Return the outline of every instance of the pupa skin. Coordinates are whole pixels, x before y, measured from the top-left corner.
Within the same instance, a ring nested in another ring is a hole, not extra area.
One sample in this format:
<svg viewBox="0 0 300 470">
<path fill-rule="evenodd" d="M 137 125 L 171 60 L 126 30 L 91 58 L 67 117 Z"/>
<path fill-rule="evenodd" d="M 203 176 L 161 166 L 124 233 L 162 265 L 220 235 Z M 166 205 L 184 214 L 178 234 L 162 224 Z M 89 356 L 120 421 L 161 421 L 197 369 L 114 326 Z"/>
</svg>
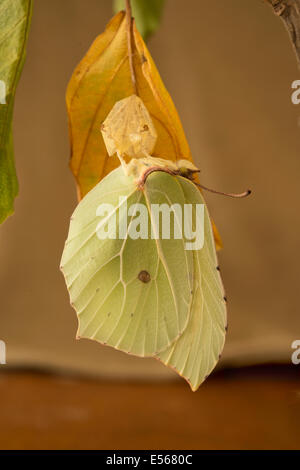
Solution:
<svg viewBox="0 0 300 470">
<path fill-rule="evenodd" d="M 150 115 L 141 98 L 134 94 L 117 102 L 116 103 L 102 124 L 100 129 L 107 149 L 108 155 L 111 156 L 117 153 L 121 156 L 127 155 L 131 158 L 143 158 L 148 155 L 151 155 L 157 139 L 157 134 Z"/>
</svg>

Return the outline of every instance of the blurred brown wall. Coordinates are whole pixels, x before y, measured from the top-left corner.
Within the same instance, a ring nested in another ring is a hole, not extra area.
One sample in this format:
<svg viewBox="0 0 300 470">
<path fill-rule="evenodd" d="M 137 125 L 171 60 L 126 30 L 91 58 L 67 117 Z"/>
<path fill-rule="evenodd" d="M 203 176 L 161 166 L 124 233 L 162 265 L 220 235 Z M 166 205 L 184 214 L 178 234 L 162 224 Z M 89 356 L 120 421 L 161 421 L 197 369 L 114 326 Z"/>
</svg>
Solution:
<svg viewBox="0 0 300 470">
<path fill-rule="evenodd" d="M 274 361 L 290 361 L 292 340 L 300 338 L 298 249 L 300 222 L 299 208 L 300 142 L 300 108 L 291 103 L 291 82 L 300 78 L 294 55 L 282 23 L 262 0 L 196 1 L 167 0 L 163 22 L 157 34 L 150 40 L 149 47 L 180 114 L 196 163 L 200 166 L 203 183 L 220 190 L 241 191 L 250 187 L 254 194 L 247 200 L 233 200 L 207 194 L 207 202 L 223 238 L 224 246 L 220 259 L 229 306 L 229 332 L 221 365 Z M 68 168 L 69 148 L 64 95 L 70 75 L 96 35 L 102 32 L 111 15 L 111 0 L 40 0 L 35 2 L 26 64 L 17 94 L 14 125 L 16 163 L 20 186 L 20 194 L 16 202 L 16 213 L 0 229 L 0 339 L 6 340 L 8 365 L 29 364 L 123 377 L 164 377 L 172 374 L 155 361 L 134 358 L 85 340 L 75 342 L 76 318 L 70 306 L 62 275 L 58 268 L 71 213 L 76 203 L 74 182 Z"/>
</svg>

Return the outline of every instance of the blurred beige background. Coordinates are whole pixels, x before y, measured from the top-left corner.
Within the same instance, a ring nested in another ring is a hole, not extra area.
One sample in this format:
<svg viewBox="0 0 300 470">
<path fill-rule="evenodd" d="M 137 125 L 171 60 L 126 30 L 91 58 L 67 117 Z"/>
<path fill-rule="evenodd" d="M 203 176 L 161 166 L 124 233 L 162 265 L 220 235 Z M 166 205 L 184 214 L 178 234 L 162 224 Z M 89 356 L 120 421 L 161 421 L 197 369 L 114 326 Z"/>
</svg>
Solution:
<svg viewBox="0 0 300 470">
<path fill-rule="evenodd" d="M 196 163 L 200 166 L 203 184 L 225 191 L 241 191 L 250 187 L 254 194 L 247 200 L 237 200 L 206 194 L 208 205 L 223 238 L 224 248 L 219 257 L 228 299 L 229 330 L 221 366 L 273 362 L 290 362 L 292 340 L 300 339 L 299 293 L 300 268 L 298 260 L 300 220 L 299 206 L 300 146 L 300 108 L 291 103 L 291 82 L 300 78 L 293 52 L 282 23 L 262 0 L 242 1 L 167 0 L 162 25 L 148 45 L 180 114 Z M 173 373 L 155 361 L 135 358 L 86 340 L 75 341 L 77 323 L 75 314 L 69 305 L 68 295 L 58 266 L 68 228 L 69 218 L 76 204 L 76 193 L 73 179 L 68 168 L 69 148 L 67 122 L 64 97 L 68 80 L 73 70 L 95 37 L 101 32 L 112 15 L 110 0 L 40 0 L 35 2 L 27 59 L 17 94 L 14 125 L 16 163 L 20 186 L 20 194 L 16 202 L 16 213 L 0 229 L 0 338 L 6 342 L 8 366 L 23 365 L 38 366 L 129 379 L 134 377 L 151 378 L 174 377 Z"/>
</svg>

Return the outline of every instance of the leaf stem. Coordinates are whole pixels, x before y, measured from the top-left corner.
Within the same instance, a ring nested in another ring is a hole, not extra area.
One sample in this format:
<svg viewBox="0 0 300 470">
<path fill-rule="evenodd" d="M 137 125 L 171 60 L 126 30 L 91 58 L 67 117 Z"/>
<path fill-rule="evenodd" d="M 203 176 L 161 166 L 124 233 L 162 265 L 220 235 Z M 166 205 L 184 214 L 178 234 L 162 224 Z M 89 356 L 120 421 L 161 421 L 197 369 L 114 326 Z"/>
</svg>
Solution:
<svg viewBox="0 0 300 470">
<path fill-rule="evenodd" d="M 130 0 L 126 0 L 126 10 L 127 28 L 127 32 L 128 52 L 129 64 L 131 76 L 132 83 L 134 91 L 134 94 L 138 95 L 137 90 L 136 78 L 133 63 L 132 41 L 132 12 Z"/>
</svg>

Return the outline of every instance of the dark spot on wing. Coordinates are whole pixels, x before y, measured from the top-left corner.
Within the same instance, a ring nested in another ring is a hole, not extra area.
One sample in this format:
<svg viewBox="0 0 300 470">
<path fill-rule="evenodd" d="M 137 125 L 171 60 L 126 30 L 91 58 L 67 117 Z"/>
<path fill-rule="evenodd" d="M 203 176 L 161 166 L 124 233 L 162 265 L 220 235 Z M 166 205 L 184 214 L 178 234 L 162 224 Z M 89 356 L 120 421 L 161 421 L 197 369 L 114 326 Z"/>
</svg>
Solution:
<svg viewBox="0 0 300 470">
<path fill-rule="evenodd" d="M 138 274 L 138 278 L 141 282 L 146 283 L 148 283 L 151 279 L 150 275 L 147 271 L 143 270 Z"/>
</svg>

